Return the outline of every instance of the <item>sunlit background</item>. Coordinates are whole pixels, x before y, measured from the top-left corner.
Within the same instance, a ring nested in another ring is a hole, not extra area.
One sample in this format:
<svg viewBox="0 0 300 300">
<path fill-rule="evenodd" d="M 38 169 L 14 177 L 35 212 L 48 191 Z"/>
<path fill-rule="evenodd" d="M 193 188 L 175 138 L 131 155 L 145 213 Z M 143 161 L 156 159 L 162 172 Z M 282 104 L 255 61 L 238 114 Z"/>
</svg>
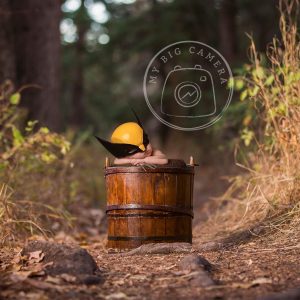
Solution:
<svg viewBox="0 0 300 300">
<path fill-rule="evenodd" d="M 234 95 L 231 105 L 222 119 L 213 126 L 196 132 L 184 132 L 172 129 L 159 122 L 148 109 L 143 95 L 143 79 L 148 63 L 157 52 L 169 44 L 184 40 L 192 40 L 205 43 L 215 48 L 226 58 L 235 74 L 248 62 L 249 35 L 253 36 L 258 51 L 264 51 L 267 45 L 278 32 L 278 10 L 273 0 L 151 0 L 66 0 L 57 2 L 50 1 L 37 4 L 32 8 L 22 1 L 12 1 L 12 19 L 14 26 L 7 26 L 6 44 L 7 52 L 0 61 L 2 67 L 0 71 L 0 80 L 9 77 L 17 86 L 35 84 L 36 88 L 25 89 L 22 94 L 22 105 L 28 109 L 28 119 L 38 119 L 40 126 L 47 125 L 50 129 L 60 132 L 66 132 L 75 140 L 83 134 L 88 138 L 85 142 L 100 151 L 96 161 L 104 161 L 106 154 L 93 138 L 94 133 L 108 140 L 114 128 L 121 123 L 133 120 L 131 107 L 137 111 L 150 137 L 152 144 L 163 151 L 170 158 L 178 158 L 188 161 L 191 155 L 199 165 L 196 178 L 196 202 L 200 203 L 223 191 L 226 185 L 221 176 L 236 172 L 234 165 L 234 150 L 237 138 L 241 133 L 248 107 Z M 7 14 L 1 22 L 9 22 Z M 14 39 L 9 37 L 16 35 Z"/>
</svg>

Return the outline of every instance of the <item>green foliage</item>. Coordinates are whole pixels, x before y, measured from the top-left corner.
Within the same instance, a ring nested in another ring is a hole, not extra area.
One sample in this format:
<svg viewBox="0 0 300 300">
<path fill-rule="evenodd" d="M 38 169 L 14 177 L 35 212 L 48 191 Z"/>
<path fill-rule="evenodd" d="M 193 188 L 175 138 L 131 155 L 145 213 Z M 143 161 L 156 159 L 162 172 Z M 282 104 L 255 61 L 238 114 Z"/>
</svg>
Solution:
<svg viewBox="0 0 300 300">
<path fill-rule="evenodd" d="M 18 92 L 13 94 L 12 94 L 9 99 L 11 104 L 14 105 L 18 105 L 20 102 L 21 98 L 21 94 Z"/>
<path fill-rule="evenodd" d="M 0 243 L 18 237 L 24 238 L 35 233 L 47 235 L 56 230 L 68 230 L 73 223 L 74 218 L 71 213 L 78 208 L 90 207 L 94 205 L 99 205 L 99 201 L 104 198 L 103 178 L 98 171 L 102 169 L 103 163 L 94 159 L 101 153 L 97 144 L 95 148 L 85 144 L 91 135 L 90 131 L 79 134 L 69 130 L 64 136 L 50 131 L 47 127 L 38 127 L 39 123 L 35 120 L 25 122 L 24 112 L 20 106 L 21 96 L 16 97 L 19 93 L 14 91 L 13 84 L 8 81 L 0 85 L 0 200 Z M 72 149 L 69 140 L 73 141 Z"/>
<path fill-rule="evenodd" d="M 9 81 L 5 81 L 0 87 L 0 141 L 0 163 L 2 167 L 12 169 L 16 166 L 26 161 L 29 157 L 37 160 L 38 161 L 52 161 L 66 154 L 70 149 L 70 143 L 62 136 L 55 133 L 51 133 L 48 128 L 44 127 L 34 131 L 37 121 L 28 121 L 26 125 L 22 125 L 23 121 L 21 118 L 22 115 L 19 106 L 21 99 L 21 94 L 14 91 L 13 84 Z"/>
<path fill-rule="evenodd" d="M 62 165 L 64 157 L 70 150 L 70 143 L 61 135 L 50 132 L 47 127 L 36 128 L 38 121 L 32 121 L 24 122 L 24 111 L 20 108 L 21 94 L 17 91 L 15 91 L 12 82 L 7 81 L 0 85 L 0 178 L 0 207 L 0 229 L 3 234 L 0 235 L 0 242 L 21 232 L 23 233 L 28 232 L 32 234 L 37 231 L 41 233 L 45 233 L 42 228 L 46 220 L 60 220 L 63 224 L 67 220 L 62 216 L 66 215 L 64 207 L 52 200 L 46 200 L 43 195 L 49 187 L 51 178 L 50 174 L 55 169 L 47 169 Z M 19 231 L 21 225 L 23 229 Z M 52 227 L 48 225 L 48 230 Z M 9 191 L 9 197 L 6 192 Z M 52 205 L 56 207 L 55 210 Z"/>
<path fill-rule="evenodd" d="M 254 132 L 248 129 L 249 128 L 245 128 L 242 130 L 241 137 L 241 138 L 244 142 L 245 146 L 249 146 L 254 137 Z"/>
<path fill-rule="evenodd" d="M 238 75 L 235 79 L 234 88 L 240 92 L 240 101 L 232 107 L 248 106 L 243 112 L 243 126 L 240 131 L 239 148 L 243 161 L 237 164 L 248 171 L 232 180 L 228 193 L 224 194 L 224 199 L 235 199 L 231 208 L 238 210 L 242 208 L 235 204 L 240 202 L 244 209 L 242 215 L 236 214 L 243 219 L 242 223 L 267 220 L 272 224 L 272 219 L 281 219 L 277 225 L 271 224 L 272 228 L 282 228 L 283 224 L 295 222 L 299 227 L 299 205 L 300 193 L 299 184 L 300 162 L 300 103 L 299 99 L 300 85 L 300 46 L 298 21 L 299 1 L 282 0 L 279 2 L 281 15 L 280 20 L 281 40 L 274 38 L 265 55 L 261 54 L 256 50 L 256 46 L 252 38 L 250 50 L 251 64 L 245 65 L 238 71 Z M 243 82 L 236 86 L 239 81 Z"/>
<path fill-rule="evenodd" d="M 245 145 L 257 147 L 257 143 L 251 144 L 254 140 L 258 141 L 260 145 L 272 152 L 280 152 L 283 136 L 288 141 L 293 133 L 287 134 L 287 128 L 283 128 L 283 123 L 287 123 L 294 122 L 295 113 L 299 108 L 299 95 L 297 91 L 299 89 L 300 69 L 298 56 L 299 48 L 296 42 L 297 38 L 291 36 L 295 34 L 296 27 L 288 25 L 284 17 L 281 17 L 281 28 L 283 36 L 284 46 L 278 41 L 275 38 L 268 51 L 268 57 L 264 54 L 257 53 L 253 39 L 251 38 L 251 52 L 252 64 L 245 64 L 235 72 L 238 76 L 234 78 L 230 84 L 239 94 L 240 102 L 246 102 L 248 107 L 243 114 L 243 120 L 240 132 L 240 136 Z M 258 118 L 253 118 L 253 114 L 257 114 Z M 232 106 L 240 106 L 238 102 Z M 288 30 L 294 30 L 289 33 Z M 254 139 L 254 135 L 258 138 Z"/>
</svg>

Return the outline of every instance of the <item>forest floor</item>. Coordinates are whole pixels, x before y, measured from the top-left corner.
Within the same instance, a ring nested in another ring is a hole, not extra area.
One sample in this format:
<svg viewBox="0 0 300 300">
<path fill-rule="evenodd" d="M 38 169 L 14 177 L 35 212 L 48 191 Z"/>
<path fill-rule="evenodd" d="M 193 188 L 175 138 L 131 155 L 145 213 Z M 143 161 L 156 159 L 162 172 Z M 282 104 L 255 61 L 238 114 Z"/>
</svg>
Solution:
<svg viewBox="0 0 300 300">
<path fill-rule="evenodd" d="M 74 283 L 71 276 L 46 276 L 40 269 L 36 270 L 35 264 L 22 271 L 22 266 L 16 267 L 16 257 L 22 248 L 1 248 L 0 253 L 0 299 L 144 299 L 273 299 L 300 299 L 300 273 L 300 244 L 292 240 L 279 244 L 280 237 L 276 234 L 265 235 L 262 237 L 248 236 L 244 239 L 231 239 L 231 243 L 211 241 L 207 244 L 196 231 L 193 242 L 193 246 L 190 251 L 208 260 L 212 267 L 210 271 L 205 271 L 208 278 L 212 280 L 213 284 L 202 285 L 201 278 L 197 281 L 198 271 L 182 269 L 180 262 L 191 253 L 149 254 L 143 254 L 129 255 L 125 253 L 111 253 L 105 248 L 106 240 L 105 232 L 91 237 L 81 233 L 76 238 L 62 234 L 51 240 L 58 242 L 62 241 L 75 243 L 88 250 L 97 263 L 102 281 L 96 284 L 87 285 Z"/>
</svg>

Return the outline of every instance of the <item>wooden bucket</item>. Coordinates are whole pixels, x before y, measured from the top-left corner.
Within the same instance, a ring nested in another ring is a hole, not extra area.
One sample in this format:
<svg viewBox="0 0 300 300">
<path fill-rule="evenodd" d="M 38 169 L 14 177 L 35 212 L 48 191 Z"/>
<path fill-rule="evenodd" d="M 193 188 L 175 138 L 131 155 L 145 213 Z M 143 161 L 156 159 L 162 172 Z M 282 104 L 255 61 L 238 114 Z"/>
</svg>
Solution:
<svg viewBox="0 0 300 300">
<path fill-rule="evenodd" d="M 171 160 L 167 165 L 154 167 L 154 169 L 140 166 L 114 166 L 105 168 L 105 172 L 107 197 L 108 241 L 107 248 L 125 249 L 134 248 L 146 243 L 157 242 L 192 242 L 193 192 L 194 166 L 187 166 L 183 161 Z"/>
</svg>

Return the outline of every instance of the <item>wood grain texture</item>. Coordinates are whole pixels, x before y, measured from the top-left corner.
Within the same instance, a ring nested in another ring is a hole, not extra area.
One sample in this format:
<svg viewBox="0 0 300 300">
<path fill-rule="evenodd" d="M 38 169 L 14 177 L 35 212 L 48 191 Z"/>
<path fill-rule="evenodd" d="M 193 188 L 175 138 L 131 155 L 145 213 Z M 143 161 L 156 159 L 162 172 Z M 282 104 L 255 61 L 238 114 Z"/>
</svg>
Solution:
<svg viewBox="0 0 300 300">
<path fill-rule="evenodd" d="M 170 164 L 149 169 L 134 166 L 130 167 L 126 166 L 109 167 L 105 169 L 107 196 L 108 240 L 107 247 L 111 248 L 124 249 L 134 248 L 146 243 L 161 242 L 192 242 L 192 212 L 194 168 L 177 162 L 171 161 Z"/>
</svg>

